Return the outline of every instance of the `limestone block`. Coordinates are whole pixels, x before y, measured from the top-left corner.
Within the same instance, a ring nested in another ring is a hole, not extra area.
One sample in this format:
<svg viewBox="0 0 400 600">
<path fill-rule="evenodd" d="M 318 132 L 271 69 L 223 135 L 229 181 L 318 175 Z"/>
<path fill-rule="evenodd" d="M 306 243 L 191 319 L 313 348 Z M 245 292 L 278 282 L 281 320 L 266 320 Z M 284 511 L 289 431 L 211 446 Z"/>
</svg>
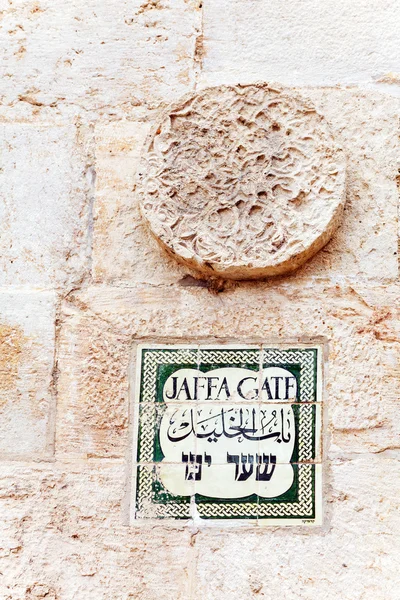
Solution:
<svg viewBox="0 0 400 600">
<path fill-rule="evenodd" d="M 0 149 L 2 166 L 0 177 L 0 285 L 30 285 L 36 288 L 45 287 L 61 287 L 73 284 L 82 277 L 88 265 L 88 246 L 87 231 L 89 216 L 89 204 L 87 196 L 91 181 L 91 172 L 82 132 L 72 126 L 35 125 L 31 123 L 10 123 L 0 125 Z"/>
<path fill-rule="evenodd" d="M 152 284 L 171 283 L 185 276 L 186 270 L 177 264 L 175 260 L 167 257 L 150 234 L 139 211 L 137 198 L 134 192 L 136 170 L 144 140 L 149 130 L 151 121 L 138 120 L 130 122 L 101 123 L 96 126 L 95 134 L 96 144 L 96 194 L 94 210 L 93 251 L 93 276 L 95 281 L 105 281 L 126 284 L 145 281 Z M 154 116 L 150 112 L 149 119 Z"/>
<path fill-rule="evenodd" d="M 0 454 L 8 456 L 28 456 L 33 457 L 50 453 L 53 440 L 53 423 L 54 409 L 52 397 L 53 389 L 53 373 L 55 346 L 55 297 L 53 293 L 20 291 L 7 291 L 3 289 L 0 292 L 0 429 Z"/>
<path fill-rule="evenodd" d="M 394 1 L 388 5 L 376 0 L 353 3 L 346 0 L 327 0 L 323 4 L 316 0 L 296 1 L 277 0 L 267 3 L 257 0 L 218 0 L 203 0 L 204 41 L 203 54 L 203 69 L 210 84 L 276 80 L 286 84 L 303 85 L 334 85 L 339 83 L 352 84 L 378 79 L 390 72 L 398 72 L 398 49 L 400 37 L 396 24 L 400 17 L 400 8 Z"/>
<path fill-rule="evenodd" d="M 286 273 L 297 269 L 327 243 L 341 220 L 345 196 L 346 160 L 342 151 L 336 146 L 326 121 L 317 113 L 313 104 L 287 88 L 258 84 L 247 86 L 216 86 L 185 97 L 167 109 L 153 127 L 145 145 L 137 179 L 141 210 L 152 232 L 161 245 L 180 262 L 210 277 L 224 277 L 230 279 L 254 279 Z"/>
<path fill-rule="evenodd" d="M 375 93 L 326 89 L 315 89 L 302 92 L 314 101 L 318 109 L 330 123 L 335 139 L 347 154 L 347 196 L 342 223 L 329 244 L 318 253 L 301 271 L 301 275 L 330 276 L 338 280 L 344 275 L 352 279 L 359 279 L 364 277 L 390 280 L 398 277 L 398 251 L 397 247 L 398 227 L 398 192 L 397 183 L 400 149 L 398 127 L 400 100 Z"/>
<path fill-rule="evenodd" d="M 327 444 L 331 456 L 356 453 L 378 452 L 397 447 L 399 431 L 396 405 L 399 389 L 398 366 L 399 352 L 398 289 L 396 285 L 389 286 L 316 283 L 305 287 L 301 281 L 261 284 L 242 284 L 215 295 L 200 287 L 166 286 L 130 289 L 95 286 L 70 295 L 69 302 L 64 304 L 60 335 L 57 439 L 56 449 L 59 454 L 106 456 L 122 456 L 127 449 L 129 367 L 133 342 L 148 338 L 165 343 L 217 339 L 272 342 L 322 340 L 327 346 L 324 399 L 327 405 L 324 421 Z"/>
<path fill-rule="evenodd" d="M 326 490 L 327 510 L 326 508 L 327 523 L 330 530 L 340 529 L 348 534 L 356 535 L 360 531 L 367 535 L 382 535 L 395 536 L 400 526 L 399 499 L 400 481 L 399 477 L 400 471 L 399 453 L 391 458 L 386 454 L 357 456 L 352 460 L 346 460 L 341 457 L 328 464 L 325 474 L 326 483 L 331 489 L 331 493 Z"/>
<path fill-rule="evenodd" d="M 2 30 L 0 44 L 4 51 L 2 66 L 2 97 L 4 105 L 14 104 L 19 111 L 18 102 L 67 109 L 74 105 L 75 110 L 98 110 L 97 114 L 123 115 L 142 102 L 154 105 L 178 97 L 194 84 L 196 36 L 199 31 L 201 13 L 198 0 L 149 1 L 145 0 L 89 0 L 85 2 L 74 0 L 64 5 L 50 0 L 17 0 L 2 10 Z"/>
<path fill-rule="evenodd" d="M 342 147 L 347 157 L 347 196 L 342 224 L 333 236 L 332 240 L 294 275 L 295 280 L 332 277 L 336 280 L 367 278 L 390 280 L 396 278 L 398 273 L 397 234 L 398 223 L 397 212 L 398 196 L 396 182 L 400 149 L 398 131 L 399 100 L 375 93 L 367 94 L 355 89 L 299 89 L 295 92 L 315 103 L 318 111 L 326 117 L 338 145 Z M 180 281 L 187 273 L 195 275 L 190 269 L 181 266 L 163 251 L 149 234 L 138 209 L 138 197 L 134 190 L 134 180 L 143 143 L 151 125 L 159 118 L 154 110 L 133 123 L 121 123 L 99 124 L 96 129 L 96 166 L 97 176 L 95 210 L 93 265 L 95 281 L 126 285 L 138 282 L 158 284 Z"/>
<path fill-rule="evenodd" d="M 128 335 L 120 332 L 115 335 L 113 323 L 108 324 L 100 316 L 100 322 L 90 313 L 75 307 L 66 306 L 60 338 L 58 363 L 61 368 L 58 389 L 58 406 L 61 410 L 56 427 L 57 451 L 69 454 L 86 454 L 90 456 L 101 456 L 118 457 L 123 455 L 127 445 L 128 409 L 128 370 L 129 364 Z"/>
<path fill-rule="evenodd" d="M 78 598 L 85 600 L 117 598 L 131 599 L 143 597 L 150 598 L 184 599 L 188 597 L 188 566 L 190 562 L 190 532 L 182 530 L 168 531 L 160 528 L 145 533 L 140 529 L 131 529 L 126 526 L 125 516 L 127 500 L 125 496 L 126 468 L 121 461 L 90 461 L 84 462 L 43 464 L 21 463 L 3 463 L 0 478 L 0 568 L 3 573 L 0 584 L 0 597 L 15 600 L 28 600 L 50 598 L 56 600 L 72 600 Z"/>
</svg>

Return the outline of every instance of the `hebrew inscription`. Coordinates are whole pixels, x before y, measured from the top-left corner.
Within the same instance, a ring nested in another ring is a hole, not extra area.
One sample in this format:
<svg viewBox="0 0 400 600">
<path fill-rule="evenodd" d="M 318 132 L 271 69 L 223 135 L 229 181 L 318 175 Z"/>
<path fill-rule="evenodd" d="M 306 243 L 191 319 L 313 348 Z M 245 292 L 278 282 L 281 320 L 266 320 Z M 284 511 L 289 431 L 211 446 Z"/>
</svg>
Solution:
<svg viewBox="0 0 400 600">
<path fill-rule="evenodd" d="M 320 401 L 319 348 L 304 347 L 293 349 L 253 347 L 200 347 L 151 346 L 139 348 L 138 355 L 135 412 L 136 435 L 133 452 L 134 468 L 134 520 L 153 518 L 195 518 L 218 519 L 241 518 L 284 523 L 305 520 L 309 523 L 319 523 L 319 469 Z"/>
<path fill-rule="evenodd" d="M 344 202 L 345 178 L 345 158 L 334 142 L 327 123 L 311 103 L 290 90 L 262 85 L 210 88 L 194 96 L 187 97 L 167 111 L 153 129 L 145 146 L 138 176 L 138 189 L 142 212 L 151 230 L 159 242 L 180 261 L 206 275 L 237 279 L 265 277 L 294 270 L 327 243 L 340 221 Z"/>
</svg>

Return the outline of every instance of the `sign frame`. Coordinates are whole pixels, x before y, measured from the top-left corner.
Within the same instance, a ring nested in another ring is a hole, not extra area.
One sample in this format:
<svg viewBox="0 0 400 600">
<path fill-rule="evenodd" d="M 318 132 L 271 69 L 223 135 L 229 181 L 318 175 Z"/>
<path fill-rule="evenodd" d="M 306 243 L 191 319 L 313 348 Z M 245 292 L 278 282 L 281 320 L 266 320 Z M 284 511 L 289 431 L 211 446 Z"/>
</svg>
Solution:
<svg viewBox="0 0 400 600">
<path fill-rule="evenodd" d="M 130 513 L 130 524 L 135 525 L 144 524 L 150 521 L 176 526 L 192 522 L 206 526 L 244 525 L 249 526 L 322 526 L 322 395 L 323 385 L 322 374 L 323 344 L 320 340 L 316 342 L 270 343 L 222 343 L 141 343 L 136 346 L 134 365 L 135 372 L 132 392 L 133 414 L 132 467 Z M 193 494 L 186 497 L 174 497 L 164 489 L 159 476 L 160 462 L 154 459 L 154 444 L 163 408 L 160 398 L 160 384 L 157 374 L 161 365 L 198 366 L 200 362 L 202 367 L 220 365 L 228 367 L 249 366 L 251 362 L 262 367 L 266 365 L 285 366 L 296 365 L 299 369 L 299 389 L 295 404 L 299 407 L 297 419 L 298 449 L 295 463 L 290 461 L 295 472 L 297 498 L 283 500 L 278 497 L 270 500 L 258 497 L 249 501 L 241 499 L 204 498 L 193 489 Z"/>
</svg>

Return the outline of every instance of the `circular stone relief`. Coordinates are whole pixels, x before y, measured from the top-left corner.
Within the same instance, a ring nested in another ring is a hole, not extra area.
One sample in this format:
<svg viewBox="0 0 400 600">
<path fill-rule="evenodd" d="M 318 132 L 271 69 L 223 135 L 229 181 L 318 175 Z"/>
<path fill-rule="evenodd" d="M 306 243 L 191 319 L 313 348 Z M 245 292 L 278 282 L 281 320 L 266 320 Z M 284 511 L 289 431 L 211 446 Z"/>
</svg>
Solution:
<svg viewBox="0 0 400 600">
<path fill-rule="evenodd" d="M 291 90 L 279 89 L 265 85 L 210 88 L 182 100 L 167 110 L 151 132 L 144 149 L 138 177 L 138 188 L 142 212 L 157 240 L 181 262 L 208 276 L 236 279 L 246 279 L 277 275 L 293 270 L 302 264 L 327 243 L 339 223 L 345 199 L 345 155 L 335 145 L 327 123 L 310 102 L 302 99 Z"/>
</svg>

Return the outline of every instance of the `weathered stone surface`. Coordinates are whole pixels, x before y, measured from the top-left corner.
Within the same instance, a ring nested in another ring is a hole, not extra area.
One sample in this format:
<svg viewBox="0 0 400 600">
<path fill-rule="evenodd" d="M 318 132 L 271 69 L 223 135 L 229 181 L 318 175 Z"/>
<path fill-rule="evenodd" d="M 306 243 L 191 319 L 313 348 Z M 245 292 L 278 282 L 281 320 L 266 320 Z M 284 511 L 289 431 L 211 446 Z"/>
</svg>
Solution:
<svg viewBox="0 0 400 600">
<path fill-rule="evenodd" d="M 1 289 L 0 294 L 0 450 L 1 455 L 20 457 L 25 456 L 33 457 L 50 453 L 53 441 L 53 419 L 55 407 L 53 405 L 53 375 L 55 344 L 55 297 L 54 293 L 19 291 L 8 291 Z"/>
<path fill-rule="evenodd" d="M 98 124 L 95 131 L 96 147 L 96 192 L 94 212 L 93 259 L 93 276 L 95 281 L 113 282 L 125 285 L 145 281 L 152 284 L 171 283 L 184 276 L 187 271 L 174 260 L 167 257 L 150 234 L 139 211 L 137 197 L 133 192 L 135 181 L 135 175 L 143 143 L 150 128 L 150 123 L 146 121 L 106 123 Z"/>
<path fill-rule="evenodd" d="M 138 190 L 142 212 L 157 240 L 182 263 L 209 276 L 237 279 L 252 279 L 281 274 L 296 269 L 326 244 L 339 224 L 343 209 L 345 188 L 345 156 L 335 145 L 326 122 L 316 111 L 313 105 L 288 89 L 259 84 L 251 86 L 221 87 L 210 88 L 197 95 L 186 97 L 168 109 L 154 126 L 145 145 L 138 175 Z"/>
<path fill-rule="evenodd" d="M 72 124 L 68 126 L 46 125 L 36 126 L 32 123 L 16 123 L 0 125 L 0 147 L 2 168 L 0 174 L 0 285 L 30 285 L 35 288 L 46 287 L 64 287 L 80 280 L 88 268 L 88 246 L 89 194 L 92 176 L 91 162 L 85 144 L 86 132 Z"/>
<path fill-rule="evenodd" d="M 321 339 L 327 342 L 328 351 L 325 373 L 326 389 L 323 396 L 329 407 L 325 416 L 325 427 L 330 433 L 330 453 L 377 452 L 398 445 L 399 431 L 396 406 L 399 389 L 398 372 L 399 335 L 397 287 L 356 286 L 323 284 L 308 286 L 289 282 L 277 284 L 246 284 L 214 296 L 205 288 L 149 288 L 126 289 L 94 287 L 73 295 L 70 303 L 65 305 L 60 343 L 57 439 L 57 452 L 103 456 L 122 456 L 127 446 L 128 408 L 128 369 L 133 341 L 148 337 L 161 341 L 220 338 L 252 341 Z"/>
<path fill-rule="evenodd" d="M 2 66 L 2 104 L 14 106 L 14 112 L 20 110 L 18 103 L 28 103 L 41 107 L 52 106 L 64 112 L 93 110 L 94 117 L 99 114 L 124 116 L 134 107 L 142 103 L 154 105 L 177 98 L 193 86 L 195 77 L 195 52 L 201 17 L 198 0 L 151 1 L 141 0 L 106 1 L 90 0 L 83 2 L 76 0 L 64 5 L 47 0 L 36 1 L 18 0 L 10 4 L 5 4 L 2 13 L 2 30 L 0 44 L 4 51 Z"/>
<path fill-rule="evenodd" d="M 293 1 L 277 0 L 267 5 L 259 0 L 221 0 L 217 2 L 204 0 L 204 22 L 203 73 L 209 85 L 266 80 L 298 85 L 323 85 L 352 84 L 378 80 L 383 76 L 398 73 L 398 48 L 400 40 L 399 32 L 393 24 L 400 18 L 400 6 L 394 2 L 384 6 L 379 0 L 369 0 L 357 4 L 342 0 L 326 0 L 323 5 L 317 0 Z"/>
<path fill-rule="evenodd" d="M 338 144 L 343 147 L 347 155 L 347 196 L 342 223 L 330 243 L 317 254 L 301 271 L 301 275 L 325 276 L 340 280 L 344 276 L 357 280 L 363 277 L 392 280 L 398 277 L 398 252 L 397 248 L 398 226 L 398 207 L 399 197 L 397 185 L 400 146 L 398 132 L 399 100 L 376 93 L 323 89 L 303 90 L 314 102 L 330 123 Z"/>
<path fill-rule="evenodd" d="M 392 600 L 397 599 L 399 538 L 393 533 L 399 517 L 398 486 L 392 484 L 399 481 L 399 461 L 381 456 L 364 456 L 350 461 L 334 462 L 327 468 L 327 522 L 321 531 L 305 534 L 303 530 L 250 531 L 245 529 L 209 530 L 200 532 L 166 528 L 161 525 L 129 528 L 124 525 L 126 509 L 125 483 L 126 471 L 122 461 L 57 462 L 51 465 L 13 464 L 3 462 L 0 479 L 0 507 L 3 515 L 0 540 L 1 596 L 8 600 L 48 598 L 67 600 L 105 600 L 111 598 L 156 600 L 161 597 L 170 600 L 193 598 L 221 599 L 227 596 L 237 599 L 255 596 L 271 598 L 284 594 L 288 598 L 333 598 L 332 589 L 345 600 L 371 599 Z"/>
<path fill-rule="evenodd" d="M 330 502 L 331 518 L 323 533 L 307 535 L 290 531 L 263 532 L 262 536 L 241 531 L 230 533 L 209 532 L 197 535 L 196 544 L 197 555 L 195 584 L 192 597 L 210 600 L 219 600 L 228 597 L 237 598 L 256 597 L 270 599 L 280 596 L 294 600 L 299 598 L 316 599 L 322 597 L 332 600 L 337 595 L 344 600 L 368 599 L 393 600 L 397 598 L 397 587 L 400 582 L 398 571 L 399 540 L 391 528 L 391 519 L 396 519 L 398 486 L 393 486 L 385 477 L 390 473 L 394 478 L 399 476 L 398 462 L 375 458 L 363 458 L 340 465 L 331 465 L 332 483 Z M 348 487 L 349 479 L 360 482 L 360 487 Z M 229 563 L 229 577 L 225 575 Z"/>
<path fill-rule="evenodd" d="M 28 600 L 50 598 L 56 600 L 91 600 L 151 598 L 184 599 L 189 598 L 190 532 L 182 530 L 151 529 L 146 532 L 126 526 L 127 499 L 125 494 L 126 468 L 120 461 L 82 462 L 34 465 L 27 463 L 11 464 L 3 463 L 0 478 L 0 507 L 3 517 L 0 527 L 0 567 L 2 574 L 0 585 L 0 597 L 9 600 Z"/>
<path fill-rule="evenodd" d="M 373 0 L 358 2 L 200 0 L 74 0 L 64 4 L 47 0 L 4 0 L 0 7 L 2 159 L 0 291 L 0 453 L 0 597 L 5 600 L 209 600 L 286 597 L 290 600 L 397 600 L 399 587 L 399 327 L 397 228 L 399 138 L 398 3 Z M 326 522 L 322 530 L 211 530 L 198 532 L 156 525 L 139 529 L 127 527 L 130 463 L 129 364 L 134 344 L 149 336 L 167 342 L 197 338 L 276 339 L 321 338 L 326 344 L 324 488 Z M 298 86 L 295 92 L 311 100 L 328 121 L 336 141 L 348 157 L 346 205 L 343 222 L 329 243 L 293 275 L 267 283 L 214 284 L 214 295 L 158 247 L 140 218 L 134 178 L 144 137 L 159 117 L 158 107 L 210 85 L 247 83 L 260 80 Z M 55 425 L 57 461 L 51 452 Z"/>
<path fill-rule="evenodd" d="M 56 452 L 117 457 L 123 455 L 127 445 L 128 409 L 128 394 L 129 338 L 127 334 L 115 331 L 112 322 L 108 324 L 100 315 L 100 322 L 92 316 L 87 321 L 78 307 L 68 307 L 60 337 L 60 344 L 58 361 L 59 369 L 59 383 L 63 392 L 63 401 L 58 405 L 61 411 L 57 418 L 56 441 Z"/>
<path fill-rule="evenodd" d="M 311 90 L 298 90 L 301 95 L 309 96 L 329 122 L 335 137 L 347 156 L 347 198 L 342 223 L 330 242 L 296 273 L 297 278 L 331 277 L 340 281 L 345 277 L 351 279 L 365 278 L 394 279 L 398 272 L 397 239 L 397 213 L 398 197 L 396 181 L 400 148 L 398 134 L 399 101 L 380 94 L 341 89 Z M 154 284 L 171 283 L 181 280 L 191 270 L 178 264 L 163 251 L 149 234 L 139 213 L 137 195 L 132 191 L 142 145 L 150 127 L 149 123 L 141 120 L 134 123 L 113 123 L 99 125 L 96 130 L 96 166 L 97 176 L 96 189 L 93 262 L 95 281 L 126 285 L 136 282 L 146 282 Z M 154 121 L 157 115 L 150 113 L 148 118 Z"/>
</svg>

